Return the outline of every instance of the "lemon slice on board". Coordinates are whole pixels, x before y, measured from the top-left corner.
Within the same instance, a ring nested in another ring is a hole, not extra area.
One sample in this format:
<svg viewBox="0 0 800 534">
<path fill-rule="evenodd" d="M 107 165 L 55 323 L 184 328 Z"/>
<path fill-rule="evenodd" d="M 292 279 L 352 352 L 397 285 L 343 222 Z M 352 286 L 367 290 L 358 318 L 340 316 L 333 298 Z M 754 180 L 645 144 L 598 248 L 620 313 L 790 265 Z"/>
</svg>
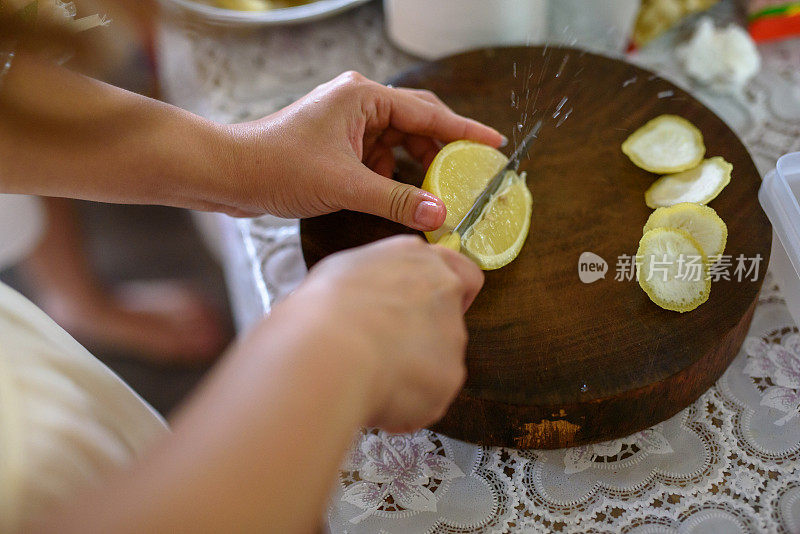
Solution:
<svg viewBox="0 0 800 534">
<path fill-rule="evenodd" d="M 532 211 L 532 195 L 526 184 L 525 173 L 518 175 L 511 171 L 506 174 L 506 182 L 490 200 L 478 219 L 467 231 L 462 240 L 463 250 L 465 254 L 478 264 L 481 269 L 490 270 L 505 266 L 517 257 L 528 235 Z"/>
<path fill-rule="evenodd" d="M 705 152 L 702 134 L 692 123 L 681 117 L 674 115 L 662 115 L 649 121 L 628 137 L 622 144 L 622 152 L 629 157 L 634 164 L 645 170 L 656 173 L 674 173 L 690 169 L 698 165 L 703 159 Z"/>
<path fill-rule="evenodd" d="M 436 156 L 429 167 L 421 188 L 439 197 L 445 203 L 447 213 L 444 225 L 435 231 L 426 233 L 427 240 L 435 244 L 444 233 L 452 231 L 465 215 L 484 188 L 499 170 L 508 162 L 508 158 L 499 151 L 489 146 L 470 141 L 461 140 L 447 144 Z"/>
<path fill-rule="evenodd" d="M 657 208 L 649 217 L 643 229 L 643 234 L 656 228 L 675 228 L 685 230 L 696 240 L 709 260 L 722 254 L 726 245 L 727 235 L 727 227 L 723 220 L 719 217 L 714 209 L 707 206 L 693 203 L 681 203 L 668 207 Z"/>
<path fill-rule="evenodd" d="M 653 302 L 664 309 L 681 312 L 691 311 L 706 301 L 710 293 L 710 281 L 708 275 L 708 261 L 699 243 L 685 230 L 670 228 L 656 228 L 645 233 L 640 241 L 636 256 L 637 264 L 637 277 L 639 284 Z"/>
<path fill-rule="evenodd" d="M 715 198 L 727 185 L 730 181 L 733 166 L 721 157 L 717 156 L 707 159 L 696 167 L 690 170 L 663 176 L 654 182 L 645 193 L 645 201 L 648 207 L 653 209 L 687 202 L 706 204 Z"/>
</svg>

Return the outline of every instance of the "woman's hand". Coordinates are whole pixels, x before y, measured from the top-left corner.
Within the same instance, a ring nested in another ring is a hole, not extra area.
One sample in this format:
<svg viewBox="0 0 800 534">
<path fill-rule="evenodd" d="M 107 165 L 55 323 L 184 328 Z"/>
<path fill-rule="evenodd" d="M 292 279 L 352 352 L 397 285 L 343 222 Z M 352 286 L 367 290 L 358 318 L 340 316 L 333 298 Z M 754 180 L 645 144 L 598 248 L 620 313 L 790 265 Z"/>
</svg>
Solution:
<svg viewBox="0 0 800 534">
<path fill-rule="evenodd" d="M 377 243 L 330 256 L 313 268 L 304 284 L 273 312 L 273 320 L 290 313 L 312 325 L 322 325 L 321 334 L 330 350 L 329 357 L 347 350 L 363 365 L 374 369 L 367 419 L 363 423 L 396 432 L 409 431 L 432 424 L 441 417 L 463 384 L 466 374 L 464 355 L 467 337 L 463 316 L 483 284 L 483 273 L 466 257 L 443 247 L 433 246 L 414 236 L 397 236 Z"/>
<path fill-rule="evenodd" d="M 503 136 L 493 129 L 456 114 L 429 91 L 387 87 L 369 80 L 356 72 L 348 72 L 318 87 L 297 102 L 262 120 L 225 127 L 233 147 L 230 151 L 231 174 L 224 177 L 232 189 L 227 193 L 231 204 L 239 213 L 251 215 L 266 212 L 286 217 L 308 217 L 345 209 L 375 214 L 419 230 L 434 230 L 444 222 L 446 211 L 442 201 L 429 193 L 391 179 L 395 164 L 392 149 L 400 145 L 427 168 L 440 147 L 440 143 L 461 139 L 470 139 L 497 147 L 504 142 Z"/>
<path fill-rule="evenodd" d="M 481 271 L 462 255 L 406 235 L 334 255 L 316 265 L 305 282 L 232 349 L 173 420 L 173 433 L 133 469 L 119 474 L 48 519 L 36 532 L 184 532 L 312 532 L 320 523 L 338 467 L 358 428 L 368 423 L 393 431 L 408 431 L 438 420 L 463 383 L 465 334 L 463 314 L 483 283 Z"/>
<path fill-rule="evenodd" d="M 439 150 L 439 143 L 466 138 L 498 147 L 505 140 L 497 131 L 451 112 L 432 92 L 385 87 L 350 71 L 322 85 L 292 105 L 258 121 L 232 125 L 220 125 L 183 110 L 90 79 L 31 55 L 19 54 L 4 82 L 0 97 L 0 193 L 21 193 L 125 203 L 161 204 L 249 217 L 266 213 L 287 217 L 309 217 L 348 208 L 381 216 L 420 230 L 433 230 L 442 224 L 446 215 L 443 201 L 419 189 L 391 180 L 394 163 L 392 148 L 400 145 L 426 166 Z"/>
</svg>

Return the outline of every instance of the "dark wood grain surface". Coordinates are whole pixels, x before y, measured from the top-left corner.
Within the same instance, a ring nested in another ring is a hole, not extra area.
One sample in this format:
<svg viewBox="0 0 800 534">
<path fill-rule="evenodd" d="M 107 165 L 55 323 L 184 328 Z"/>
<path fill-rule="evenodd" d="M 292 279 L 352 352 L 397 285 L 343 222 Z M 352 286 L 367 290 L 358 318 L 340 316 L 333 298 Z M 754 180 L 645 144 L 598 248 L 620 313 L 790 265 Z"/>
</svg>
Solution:
<svg viewBox="0 0 800 534">
<path fill-rule="evenodd" d="M 534 200 L 530 235 L 518 258 L 505 268 L 487 273 L 485 286 L 466 316 L 470 337 L 467 356 L 469 376 L 464 389 L 436 430 L 469 442 L 525 448 L 555 448 L 621 437 L 660 422 L 690 404 L 719 377 L 740 348 L 747 330 L 769 258 L 772 230 L 756 199 L 761 179 L 746 149 L 725 123 L 691 96 L 665 80 L 625 62 L 570 49 L 522 47 L 479 50 L 419 66 L 390 81 L 395 85 L 431 89 L 456 111 L 492 125 L 512 139 L 520 139 L 537 116 L 547 120 L 523 165 Z M 726 255 L 763 258 L 756 280 L 713 282 L 710 300 L 693 312 L 681 314 L 664 310 L 652 303 L 634 280 L 615 281 L 618 256 L 635 254 L 644 223 L 651 212 L 642 195 L 656 177 L 636 167 L 620 152 L 620 145 L 630 133 L 650 119 L 666 112 L 681 115 L 698 126 L 704 136 L 708 156 L 722 156 L 734 165 L 732 183 L 710 204 L 727 223 L 729 231 Z M 378 218 L 348 211 L 301 221 L 303 254 L 310 266 L 328 254 L 409 230 Z M 588 285 L 579 281 L 577 260 L 583 251 L 591 251 L 609 262 L 606 277 Z M 398 178 L 419 185 L 424 169 L 404 165 Z"/>
</svg>

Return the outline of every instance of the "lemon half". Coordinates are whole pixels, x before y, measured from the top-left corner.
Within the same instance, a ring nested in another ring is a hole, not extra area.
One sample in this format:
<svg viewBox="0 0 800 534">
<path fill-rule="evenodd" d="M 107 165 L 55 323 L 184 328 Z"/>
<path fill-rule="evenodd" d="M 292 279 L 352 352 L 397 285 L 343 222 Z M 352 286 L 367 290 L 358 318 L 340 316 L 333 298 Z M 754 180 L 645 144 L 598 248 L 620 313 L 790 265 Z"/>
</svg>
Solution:
<svg viewBox="0 0 800 534">
<path fill-rule="evenodd" d="M 429 242 L 436 243 L 442 235 L 453 230 L 474 203 L 487 184 L 508 161 L 506 156 L 494 148 L 478 143 L 462 140 L 448 144 L 440 151 L 428 169 L 422 188 L 441 198 L 447 207 L 447 216 L 442 228 L 425 234 Z M 462 251 L 484 270 L 495 269 L 506 265 L 518 255 L 528 234 L 532 210 L 532 197 L 523 177 L 509 171 L 502 186 L 490 200 L 478 219 L 462 238 Z"/>
<path fill-rule="evenodd" d="M 435 243 L 444 233 L 452 231 L 471 207 L 477 197 L 491 179 L 509 160 L 506 156 L 492 147 L 474 142 L 461 140 L 447 144 L 436 156 L 429 167 L 421 188 L 439 197 L 445 203 L 447 214 L 444 224 L 436 231 L 425 233 L 428 240 Z"/>
<path fill-rule="evenodd" d="M 462 241 L 464 252 L 484 270 L 496 269 L 505 266 L 517 257 L 528 235 L 532 210 L 532 196 L 526 184 L 524 172 L 521 176 L 509 171 L 502 187 L 492 198 L 484 209 L 480 217 L 465 234 Z"/>
</svg>

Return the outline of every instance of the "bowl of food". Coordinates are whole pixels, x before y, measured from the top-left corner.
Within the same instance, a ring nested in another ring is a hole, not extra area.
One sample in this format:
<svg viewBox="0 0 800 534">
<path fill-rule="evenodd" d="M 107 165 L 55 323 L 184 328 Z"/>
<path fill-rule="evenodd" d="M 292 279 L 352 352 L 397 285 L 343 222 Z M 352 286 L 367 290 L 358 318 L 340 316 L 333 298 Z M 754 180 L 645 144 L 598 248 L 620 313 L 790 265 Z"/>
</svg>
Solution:
<svg viewBox="0 0 800 534">
<path fill-rule="evenodd" d="M 330 16 L 364 3 L 368 0 L 160 0 L 161 6 L 168 11 L 200 20 L 207 23 L 228 26 L 259 26 L 292 24 L 306 22 Z"/>
</svg>

